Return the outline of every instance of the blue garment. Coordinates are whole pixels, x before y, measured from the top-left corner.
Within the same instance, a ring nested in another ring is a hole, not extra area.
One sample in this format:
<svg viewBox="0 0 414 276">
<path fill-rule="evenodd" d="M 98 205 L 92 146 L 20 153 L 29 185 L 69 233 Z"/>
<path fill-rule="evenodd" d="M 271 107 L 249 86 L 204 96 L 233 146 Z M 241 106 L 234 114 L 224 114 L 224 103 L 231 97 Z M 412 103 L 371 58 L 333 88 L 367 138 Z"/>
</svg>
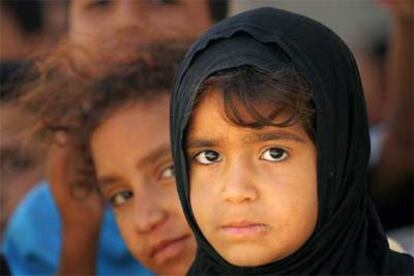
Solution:
<svg viewBox="0 0 414 276">
<path fill-rule="evenodd" d="M 42 182 L 31 190 L 16 209 L 7 226 L 4 235 L 2 247 L 2 251 L 7 261 L 13 275 L 52 275 L 56 272 L 59 262 L 61 242 L 61 224 L 58 212 L 49 186 L 46 182 Z M 119 233 L 112 211 L 108 208 L 105 212 L 102 226 L 97 259 L 97 275 L 153 275 L 149 271 L 140 265 L 129 253 Z"/>
</svg>

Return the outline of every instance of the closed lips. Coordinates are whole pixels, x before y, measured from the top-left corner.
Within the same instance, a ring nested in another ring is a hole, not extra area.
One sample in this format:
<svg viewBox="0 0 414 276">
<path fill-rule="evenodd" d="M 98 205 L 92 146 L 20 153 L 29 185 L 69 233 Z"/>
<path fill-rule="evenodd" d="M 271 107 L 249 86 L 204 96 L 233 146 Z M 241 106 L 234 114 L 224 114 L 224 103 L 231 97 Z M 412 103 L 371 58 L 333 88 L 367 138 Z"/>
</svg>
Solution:
<svg viewBox="0 0 414 276">
<path fill-rule="evenodd" d="M 191 236 L 187 235 L 183 235 L 185 236 L 179 236 L 181 237 L 166 240 L 159 242 L 156 246 L 155 245 L 151 251 L 150 257 L 152 258 L 158 253 L 172 245 L 182 242 Z"/>
<path fill-rule="evenodd" d="M 254 235 L 264 233 L 266 232 L 268 227 L 264 224 L 259 223 L 247 222 L 237 222 L 233 223 L 226 224 L 220 228 L 225 233 L 231 235 L 241 236 L 248 235 Z"/>
</svg>

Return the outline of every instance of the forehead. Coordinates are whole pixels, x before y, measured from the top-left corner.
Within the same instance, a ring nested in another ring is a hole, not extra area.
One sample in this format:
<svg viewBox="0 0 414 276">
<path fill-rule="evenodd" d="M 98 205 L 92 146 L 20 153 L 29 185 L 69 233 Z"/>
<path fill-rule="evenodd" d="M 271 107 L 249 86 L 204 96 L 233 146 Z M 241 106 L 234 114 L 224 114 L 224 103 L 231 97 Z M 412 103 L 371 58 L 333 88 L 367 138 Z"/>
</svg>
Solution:
<svg viewBox="0 0 414 276">
<path fill-rule="evenodd" d="M 198 98 L 193 110 L 192 115 L 189 126 L 190 136 L 206 129 L 202 127 L 211 122 L 216 122 L 218 126 L 225 126 L 222 121 L 227 121 L 224 110 L 224 103 L 223 98 L 221 95 L 221 90 L 217 88 L 213 88 L 206 91 Z M 220 128 L 225 132 L 225 128 Z M 222 122 L 219 124 L 217 123 Z"/>
<path fill-rule="evenodd" d="M 190 122 L 188 140 L 208 137 L 213 139 L 215 138 L 224 137 L 228 140 L 233 136 L 238 140 L 242 140 L 243 142 L 254 141 L 257 135 L 261 135 L 269 131 L 278 129 L 287 130 L 296 136 L 301 136 L 298 140 L 309 141 L 309 138 L 301 124 L 297 123 L 289 127 L 283 128 L 269 126 L 257 129 L 256 128 L 242 127 L 231 121 L 226 115 L 223 98 L 220 90 L 213 88 L 201 96 L 193 112 L 192 118 Z M 241 117 L 245 117 L 249 121 L 249 115 L 245 110 L 241 109 Z M 288 118 L 287 114 L 281 114 L 276 119 L 278 120 Z M 267 109 L 267 104 L 263 104 L 263 109 Z"/>
<path fill-rule="evenodd" d="M 108 111 L 108 114 L 102 118 L 100 123 L 93 133 L 92 138 L 103 134 L 109 136 L 126 135 L 137 138 L 143 135 L 156 137 L 163 136 L 168 129 L 169 96 L 165 94 L 162 94 L 156 98 L 140 99 L 127 103 Z"/>
<path fill-rule="evenodd" d="M 138 155 L 143 155 L 156 149 L 162 145 L 168 144 L 169 140 L 169 133 L 168 122 L 169 100 L 168 95 L 164 95 L 159 98 L 149 101 L 138 101 L 123 106 L 111 112 L 101 123 L 92 134 L 90 141 L 94 158 L 102 161 L 111 158 L 119 158 L 120 160 L 129 159 L 136 159 Z"/>
</svg>

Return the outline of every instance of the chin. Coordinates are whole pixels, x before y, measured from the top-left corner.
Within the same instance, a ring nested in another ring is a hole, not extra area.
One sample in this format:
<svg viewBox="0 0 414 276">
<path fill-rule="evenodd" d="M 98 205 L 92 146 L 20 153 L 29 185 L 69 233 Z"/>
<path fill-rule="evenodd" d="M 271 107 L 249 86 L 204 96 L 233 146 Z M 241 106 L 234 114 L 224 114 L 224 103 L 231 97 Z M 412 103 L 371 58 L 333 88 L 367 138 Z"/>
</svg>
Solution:
<svg viewBox="0 0 414 276">
<path fill-rule="evenodd" d="M 229 256 L 223 256 L 226 260 L 228 262 L 233 265 L 243 267 L 250 267 L 259 266 L 267 263 L 266 260 L 265 260 L 261 258 L 257 258 L 257 255 L 253 254 L 240 254 L 240 251 L 239 254 L 233 254 Z"/>
<path fill-rule="evenodd" d="M 263 252 L 252 250 L 244 250 L 238 249 L 240 250 L 235 250 L 231 253 L 222 255 L 226 261 L 233 265 L 243 267 L 254 267 L 268 264 L 281 259 L 285 258 L 288 254 L 284 254 L 282 253 L 278 254 L 274 252 L 268 252 L 267 250 Z M 243 253 L 240 252 L 245 252 Z"/>
<path fill-rule="evenodd" d="M 237 258 L 233 258 L 231 259 L 225 258 L 229 263 L 235 266 L 244 267 L 254 267 L 263 265 L 269 263 L 264 261 L 250 258 L 249 256 L 240 256 Z"/>
</svg>

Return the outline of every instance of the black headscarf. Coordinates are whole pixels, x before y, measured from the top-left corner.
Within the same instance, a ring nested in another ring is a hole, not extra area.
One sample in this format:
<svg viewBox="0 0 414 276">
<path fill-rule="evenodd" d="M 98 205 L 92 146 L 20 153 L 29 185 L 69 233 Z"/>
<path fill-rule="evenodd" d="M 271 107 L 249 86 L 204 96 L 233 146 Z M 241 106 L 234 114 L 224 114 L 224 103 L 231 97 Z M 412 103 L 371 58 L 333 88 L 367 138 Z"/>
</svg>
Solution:
<svg viewBox="0 0 414 276">
<path fill-rule="evenodd" d="M 177 75 L 171 102 L 171 137 L 179 197 L 187 220 L 196 236 L 198 247 L 196 258 L 189 273 L 194 275 L 207 274 L 259 274 L 408 274 L 413 273 L 413 257 L 396 253 L 390 250 L 374 208 L 368 198 L 366 180 L 368 159 L 370 150 L 366 111 L 359 74 L 353 56 L 345 44 L 331 31 L 323 25 L 305 17 L 273 8 L 260 8 L 231 17 L 214 26 L 195 43 L 188 52 Z M 209 76 L 220 70 L 235 68 L 245 65 L 252 65 L 269 72 L 276 70 L 287 61 L 306 79 L 312 89 L 312 100 L 316 110 L 316 131 L 315 138 L 318 151 L 318 197 L 319 205 L 318 224 L 313 234 L 303 247 L 284 259 L 257 267 L 236 267 L 225 261 L 206 240 L 197 224 L 192 211 L 189 195 L 190 187 L 185 149 L 188 124 L 200 84 Z"/>
</svg>

